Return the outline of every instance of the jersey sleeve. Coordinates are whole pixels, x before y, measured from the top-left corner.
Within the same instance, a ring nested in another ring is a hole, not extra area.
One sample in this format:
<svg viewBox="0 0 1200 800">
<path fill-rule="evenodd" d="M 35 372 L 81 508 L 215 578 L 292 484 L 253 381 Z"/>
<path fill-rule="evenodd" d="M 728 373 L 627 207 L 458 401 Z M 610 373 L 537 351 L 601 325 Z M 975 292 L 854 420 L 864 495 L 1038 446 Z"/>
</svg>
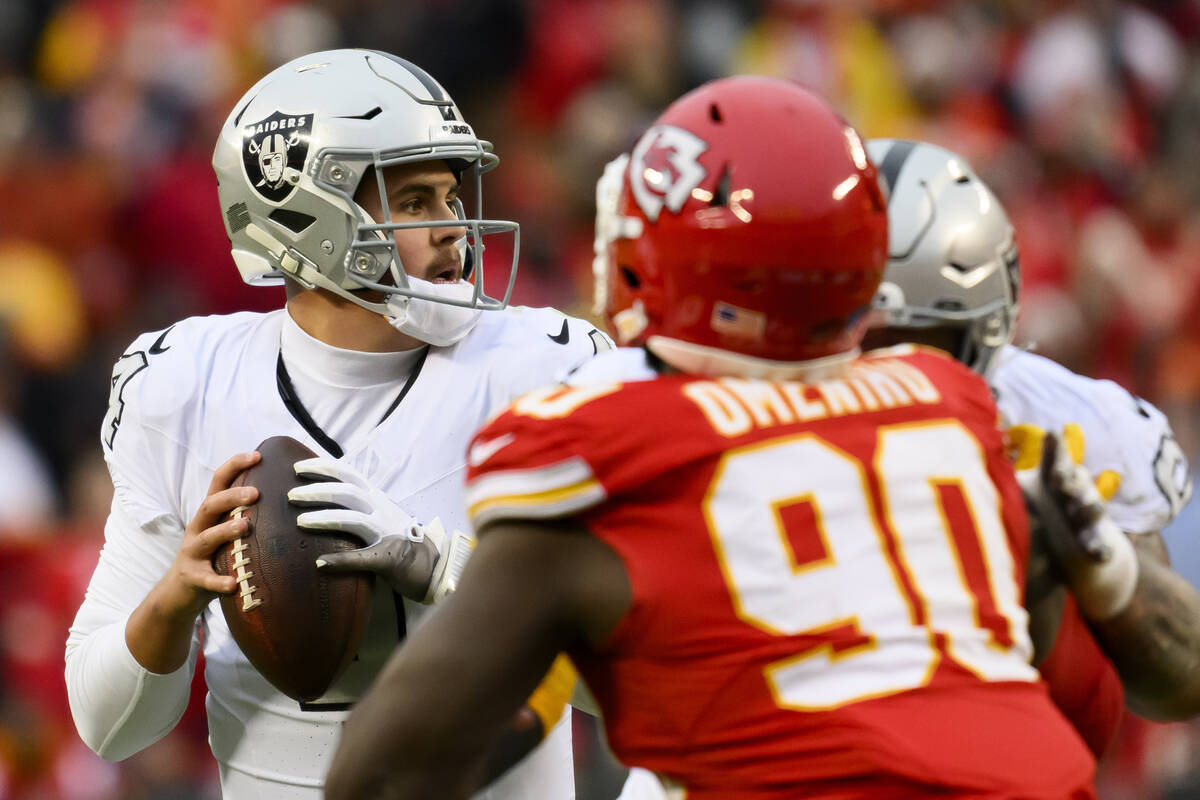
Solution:
<svg viewBox="0 0 1200 800">
<path fill-rule="evenodd" d="M 468 452 L 467 505 L 476 530 L 498 519 L 546 519 L 584 515 L 603 502 L 624 495 L 694 456 L 694 452 L 679 438 L 664 430 L 661 439 L 649 445 L 644 439 L 644 427 L 620 424 L 641 414 L 658 413 L 671 425 L 671 416 L 699 412 L 679 405 L 655 406 L 673 391 L 663 380 L 643 384 L 591 383 L 581 386 L 552 385 L 524 395 L 477 434 Z"/>
<path fill-rule="evenodd" d="M 524 395 L 508 410 L 477 434 L 468 452 L 467 504 L 473 527 L 478 531 L 491 522 L 502 519 L 548 519 L 576 515 L 604 501 L 608 494 L 592 465 L 603 456 L 591 448 L 587 429 L 567 412 L 561 418 L 529 416 L 527 412 L 536 403 L 546 403 L 568 395 L 572 391 L 563 387 L 549 387 Z"/>
<path fill-rule="evenodd" d="M 65 675 L 71 713 L 81 738 L 94 752 L 109 760 L 121 760 L 154 743 L 174 727 L 186 708 L 200 645 L 199 630 L 194 631 L 187 660 L 179 669 L 164 676 L 149 672 L 136 661 L 126 645 L 125 630 L 129 615 L 170 566 L 177 546 L 175 532 L 166 519 L 140 527 L 115 499 L 105 530 L 105 542 L 82 604 L 68 634 L 65 658 Z"/>
<path fill-rule="evenodd" d="M 108 409 L 101 426 L 101 445 L 118 500 L 137 524 L 144 525 L 163 517 L 170 517 L 182 528 L 184 523 L 178 492 L 172 488 L 180 485 L 187 452 L 181 442 L 185 437 L 179 428 L 180 420 L 186 416 L 194 381 L 193 366 L 183 354 L 186 344 L 177 342 L 165 351 L 164 340 L 182 338 L 185 332 L 169 329 L 140 336 L 115 363 L 111 380 Z"/>
<path fill-rule="evenodd" d="M 175 726 L 186 706 L 200 642 L 198 631 L 194 633 L 188 659 L 181 668 L 167 675 L 152 674 L 135 661 L 124 639 L 129 616 L 170 567 L 182 539 L 185 522 L 180 516 L 178 494 L 170 490 L 178 481 L 185 454 L 166 422 L 180 416 L 191 381 L 177 372 L 163 343 L 170 330 L 140 336 L 114 365 L 108 409 L 102 425 L 101 442 L 114 487 L 114 501 L 105 528 L 105 542 L 84 599 L 69 632 L 65 655 L 66 681 L 71 712 L 81 737 L 98 755 L 119 761 L 155 742 Z"/>
</svg>

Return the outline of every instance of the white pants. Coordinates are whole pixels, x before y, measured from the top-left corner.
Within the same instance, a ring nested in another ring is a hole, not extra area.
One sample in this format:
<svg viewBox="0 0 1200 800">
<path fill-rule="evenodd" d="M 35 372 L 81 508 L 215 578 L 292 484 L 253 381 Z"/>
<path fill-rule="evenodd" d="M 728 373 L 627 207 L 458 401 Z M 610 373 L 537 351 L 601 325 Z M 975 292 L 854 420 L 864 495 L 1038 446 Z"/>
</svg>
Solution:
<svg viewBox="0 0 1200 800">
<path fill-rule="evenodd" d="M 522 761 L 497 781 L 475 796 L 473 800 L 574 800 L 575 796 L 571 723 L 571 713 L 565 713 L 547 737 Z M 323 787 L 299 786 L 266 779 L 220 764 L 222 794 L 223 800 L 324 800 Z"/>
</svg>

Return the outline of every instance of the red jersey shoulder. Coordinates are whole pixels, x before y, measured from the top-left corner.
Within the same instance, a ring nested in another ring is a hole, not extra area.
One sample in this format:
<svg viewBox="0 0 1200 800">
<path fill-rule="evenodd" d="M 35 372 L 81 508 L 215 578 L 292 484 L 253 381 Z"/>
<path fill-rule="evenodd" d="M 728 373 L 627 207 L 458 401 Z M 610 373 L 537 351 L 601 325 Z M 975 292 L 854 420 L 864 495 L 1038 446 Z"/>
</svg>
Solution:
<svg viewBox="0 0 1200 800">
<path fill-rule="evenodd" d="M 470 512 L 478 525 L 499 517 L 544 518 L 574 514 L 712 449 L 704 438 L 716 439 L 701 414 L 680 392 L 688 381 L 681 377 L 666 377 L 648 381 L 548 387 L 525 394 L 477 433 L 468 452 L 467 499 Z"/>
<path fill-rule="evenodd" d="M 687 423 L 678 410 L 686 407 L 679 390 L 683 381 L 667 378 L 629 383 L 601 383 L 582 386 L 554 385 L 530 392 L 522 396 L 478 432 L 468 454 L 469 478 L 491 471 L 533 467 L 552 461 L 560 454 L 603 457 L 606 452 L 617 450 L 640 450 L 647 445 L 650 432 L 656 431 L 668 436 L 671 429 Z M 496 441 L 506 441 L 505 447 L 497 447 Z"/>
</svg>

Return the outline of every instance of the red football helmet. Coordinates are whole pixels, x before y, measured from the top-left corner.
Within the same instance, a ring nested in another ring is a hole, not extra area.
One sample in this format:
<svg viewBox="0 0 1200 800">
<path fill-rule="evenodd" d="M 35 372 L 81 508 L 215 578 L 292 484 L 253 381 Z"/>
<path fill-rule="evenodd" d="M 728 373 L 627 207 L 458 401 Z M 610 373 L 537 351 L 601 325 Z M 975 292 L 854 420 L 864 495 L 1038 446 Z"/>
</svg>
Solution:
<svg viewBox="0 0 1200 800">
<path fill-rule="evenodd" d="M 637 143 L 624 169 L 619 197 L 610 192 L 615 208 L 603 209 L 604 178 L 598 188 L 598 247 L 608 249 L 597 262 L 598 292 L 611 327 L 622 345 L 644 345 L 669 364 L 687 372 L 787 377 L 856 352 L 868 311 L 887 262 L 887 207 L 860 137 L 823 99 L 791 83 L 762 77 L 734 77 L 710 82 L 675 101 Z"/>
</svg>

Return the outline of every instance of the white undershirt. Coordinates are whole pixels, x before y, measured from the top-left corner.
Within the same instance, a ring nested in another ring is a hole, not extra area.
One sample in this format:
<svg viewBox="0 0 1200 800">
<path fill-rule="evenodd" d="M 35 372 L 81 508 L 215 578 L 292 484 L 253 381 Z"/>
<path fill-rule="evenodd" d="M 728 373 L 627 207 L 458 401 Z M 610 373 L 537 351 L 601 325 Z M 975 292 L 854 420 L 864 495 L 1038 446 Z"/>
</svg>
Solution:
<svg viewBox="0 0 1200 800">
<path fill-rule="evenodd" d="M 422 353 L 422 349 L 379 353 L 342 349 L 327 344 L 304 332 L 289 314 L 285 314 L 281 335 L 281 354 L 296 394 L 304 408 L 321 429 L 348 453 L 358 448 L 381 420 L 400 392 Z"/>
</svg>

